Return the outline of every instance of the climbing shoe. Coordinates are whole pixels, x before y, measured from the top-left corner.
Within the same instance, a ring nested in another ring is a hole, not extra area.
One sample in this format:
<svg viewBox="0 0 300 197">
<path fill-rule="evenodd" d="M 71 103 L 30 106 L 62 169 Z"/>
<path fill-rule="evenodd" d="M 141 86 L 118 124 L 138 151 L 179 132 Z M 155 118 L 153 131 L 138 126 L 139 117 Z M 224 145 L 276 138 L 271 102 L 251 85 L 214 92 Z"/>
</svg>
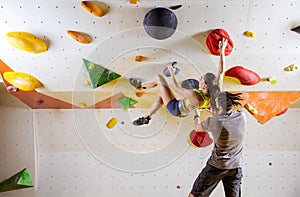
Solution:
<svg viewBox="0 0 300 197">
<path fill-rule="evenodd" d="M 144 125 L 145 124 L 149 124 L 149 123 L 151 119 L 151 117 L 149 116 L 145 117 L 138 118 L 138 119 L 133 121 L 133 125 L 138 126 Z"/>
<path fill-rule="evenodd" d="M 138 79 L 134 78 L 129 78 L 129 81 L 131 85 L 138 89 L 139 89 L 143 88 L 141 86 L 142 82 Z"/>
</svg>

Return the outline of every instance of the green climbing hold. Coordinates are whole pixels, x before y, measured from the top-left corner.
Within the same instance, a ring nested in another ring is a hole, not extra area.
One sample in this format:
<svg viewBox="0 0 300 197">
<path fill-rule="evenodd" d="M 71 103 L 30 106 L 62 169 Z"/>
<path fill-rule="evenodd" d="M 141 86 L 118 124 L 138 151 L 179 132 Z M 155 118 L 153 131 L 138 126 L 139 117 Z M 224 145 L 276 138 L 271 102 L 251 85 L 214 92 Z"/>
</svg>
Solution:
<svg viewBox="0 0 300 197">
<path fill-rule="evenodd" d="M 27 172 L 26 168 L 25 168 L 14 175 L 5 180 L 0 183 L 0 192 L 3 192 L 11 190 L 15 190 L 24 188 L 33 187 L 33 184 L 28 171 Z"/>
<path fill-rule="evenodd" d="M 123 97 L 117 100 L 118 104 L 122 107 L 124 111 L 127 111 L 128 109 L 129 108 L 135 104 L 137 103 L 137 101 L 131 98 L 127 97 Z"/>
<path fill-rule="evenodd" d="M 111 81 L 120 77 L 122 76 L 104 67 L 85 59 L 83 59 L 84 81 L 84 86 L 92 88 L 96 88 Z"/>
</svg>

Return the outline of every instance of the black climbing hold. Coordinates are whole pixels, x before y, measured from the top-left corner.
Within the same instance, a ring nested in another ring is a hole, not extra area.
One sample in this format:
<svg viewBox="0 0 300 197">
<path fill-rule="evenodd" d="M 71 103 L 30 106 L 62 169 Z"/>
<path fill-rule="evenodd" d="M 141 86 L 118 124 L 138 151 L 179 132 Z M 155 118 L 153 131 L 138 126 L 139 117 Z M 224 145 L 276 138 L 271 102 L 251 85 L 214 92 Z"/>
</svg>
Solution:
<svg viewBox="0 0 300 197">
<path fill-rule="evenodd" d="M 178 22 L 176 16 L 173 11 L 167 8 L 159 7 L 153 9 L 146 13 L 143 23 L 145 31 L 153 38 L 155 39 L 162 40 L 168 38 L 173 35 L 177 27 Z"/>
</svg>

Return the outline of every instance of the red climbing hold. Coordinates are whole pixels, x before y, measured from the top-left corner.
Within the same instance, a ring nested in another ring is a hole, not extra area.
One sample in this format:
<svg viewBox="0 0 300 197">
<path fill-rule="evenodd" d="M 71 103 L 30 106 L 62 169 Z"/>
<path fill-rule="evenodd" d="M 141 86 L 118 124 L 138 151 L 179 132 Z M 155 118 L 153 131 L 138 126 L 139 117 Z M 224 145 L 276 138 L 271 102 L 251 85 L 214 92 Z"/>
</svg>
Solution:
<svg viewBox="0 0 300 197">
<path fill-rule="evenodd" d="M 196 147 L 205 147 L 210 145 L 214 142 L 213 141 L 210 137 L 208 133 L 203 131 L 204 132 L 200 131 L 202 132 L 197 132 L 194 130 L 193 129 L 190 133 L 188 141 L 190 144 Z"/>
<path fill-rule="evenodd" d="M 240 82 L 241 84 L 246 85 L 254 85 L 260 82 L 260 76 L 256 73 L 241 66 L 236 66 L 229 69 L 225 72 L 225 76 L 237 78 Z"/>
<path fill-rule="evenodd" d="M 221 38 L 226 38 L 228 41 L 228 43 L 225 50 L 225 56 L 228 56 L 232 51 L 234 47 L 233 41 L 231 39 L 227 31 L 223 29 L 216 29 L 209 33 L 206 39 L 206 45 L 210 52 L 212 54 L 217 56 L 221 54 L 220 53 L 219 42 L 223 39 Z"/>
<path fill-rule="evenodd" d="M 288 108 L 285 108 L 284 110 L 277 114 L 275 115 L 278 116 L 285 114 L 287 112 Z"/>
</svg>

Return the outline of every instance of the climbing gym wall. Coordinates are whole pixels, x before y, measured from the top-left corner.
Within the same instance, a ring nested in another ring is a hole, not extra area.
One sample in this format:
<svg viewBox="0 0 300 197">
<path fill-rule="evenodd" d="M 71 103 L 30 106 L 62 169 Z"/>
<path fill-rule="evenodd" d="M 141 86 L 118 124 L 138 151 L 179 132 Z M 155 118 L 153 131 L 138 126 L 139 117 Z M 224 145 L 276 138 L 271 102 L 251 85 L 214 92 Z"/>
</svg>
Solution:
<svg viewBox="0 0 300 197">
<path fill-rule="evenodd" d="M 122 140 L 127 135 L 115 133 L 115 129 L 104 134 L 99 132 L 99 126 L 95 126 L 94 120 L 88 118 L 89 113 L 100 113 L 99 111 L 95 112 L 78 110 L 36 110 L 32 112 L 25 108 L 6 108 L 1 104 L 1 166 L 1 180 L 10 176 L 22 168 L 27 167 L 35 184 L 35 188 L 18 190 L 1 193 L 1 196 L 54 196 L 94 196 L 98 195 L 109 196 L 149 196 L 153 195 L 162 196 L 186 196 L 197 174 L 205 164 L 210 153 L 211 147 L 200 148 L 186 147 L 187 132 L 175 134 L 182 140 L 166 151 L 159 147 L 172 135 L 172 131 L 161 134 L 157 141 L 146 140 L 136 137 L 135 142 Z M 245 142 L 244 167 L 244 177 L 242 185 L 243 196 L 257 196 L 261 195 L 268 196 L 280 195 L 285 196 L 296 196 L 299 192 L 298 182 L 299 150 L 299 136 L 298 132 L 300 108 L 290 108 L 283 117 L 276 117 L 263 125 L 257 124 L 256 120 L 251 115 L 247 115 L 247 123 L 248 129 Z M 222 196 L 222 186 L 220 185 L 214 192 L 212 196 Z M 131 150 L 129 155 L 116 150 L 116 146 L 124 150 Z M 80 121 L 74 121 L 74 115 L 87 118 Z M 141 131 L 140 136 L 154 134 Z M 78 132 L 80 126 L 85 126 L 86 130 Z M 81 138 L 90 139 L 90 141 L 82 141 Z M 145 153 L 139 156 L 139 160 L 135 160 L 141 152 Z M 90 138 L 94 138 L 93 144 Z M 32 133 L 33 126 L 35 134 Z M 116 139 L 116 135 L 120 136 Z M 37 172 L 35 176 L 35 168 Z"/>
<path fill-rule="evenodd" d="M 188 78 L 197 79 L 206 72 L 217 72 L 219 58 L 207 46 L 206 40 L 215 29 L 225 29 L 232 40 L 230 53 L 226 57 L 224 89 L 244 92 L 244 109 L 247 113 L 247 133 L 244 151 L 244 177 L 242 185 L 243 196 L 298 196 L 300 192 L 297 185 L 299 174 L 299 136 L 298 132 L 300 112 L 299 61 L 299 35 L 296 27 L 300 25 L 299 13 L 300 1 L 257 1 L 253 0 L 237 1 L 126 1 L 113 0 L 88 2 L 66 0 L 62 1 L 0 1 L 0 72 L 3 78 L 0 102 L 1 125 L 0 138 L 0 181 L 5 180 L 24 168 L 29 171 L 34 187 L 0 193 L 0 196 L 154 196 L 187 196 L 194 180 L 205 164 L 212 148 L 211 144 L 197 149 L 188 142 L 193 123 L 191 116 L 180 119 L 172 117 L 162 107 L 148 125 L 137 128 L 130 122 L 146 113 L 154 100 L 157 90 L 137 92 L 129 83 L 128 78 L 138 77 L 143 81 L 151 79 L 157 74 L 162 74 L 167 63 L 176 61 L 180 72 L 175 76 L 180 82 Z M 166 29 L 171 36 L 164 39 L 153 38 L 152 29 L 144 28 L 144 16 L 155 7 L 163 7 L 175 14 L 178 23 L 176 29 Z M 217 197 L 224 195 L 220 184 L 212 195 Z M 202 112 L 202 119 L 209 114 Z"/>
</svg>

